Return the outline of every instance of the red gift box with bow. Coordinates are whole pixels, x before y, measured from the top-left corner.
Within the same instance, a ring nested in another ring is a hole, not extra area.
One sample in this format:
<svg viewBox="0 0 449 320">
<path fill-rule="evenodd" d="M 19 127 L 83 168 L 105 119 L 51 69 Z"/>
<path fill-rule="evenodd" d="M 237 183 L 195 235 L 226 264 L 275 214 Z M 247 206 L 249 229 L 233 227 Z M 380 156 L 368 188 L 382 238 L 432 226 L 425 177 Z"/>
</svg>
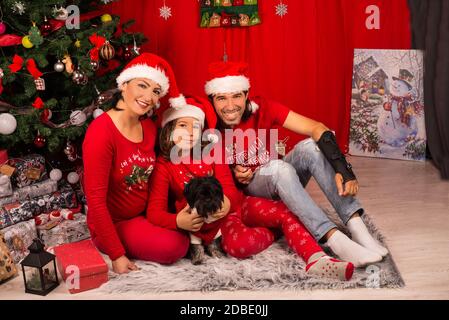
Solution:
<svg viewBox="0 0 449 320">
<path fill-rule="evenodd" d="M 83 241 L 61 245 L 54 248 L 54 252 L 57 258 L 57 264 L 59 272 L 64 280 L 69 291 L 72 294 L 81 292 L 97 288 L 108 281 L 108 267 L 105 261 L 96 248 L 92 241 L 89 239 Z"/>
</svg>

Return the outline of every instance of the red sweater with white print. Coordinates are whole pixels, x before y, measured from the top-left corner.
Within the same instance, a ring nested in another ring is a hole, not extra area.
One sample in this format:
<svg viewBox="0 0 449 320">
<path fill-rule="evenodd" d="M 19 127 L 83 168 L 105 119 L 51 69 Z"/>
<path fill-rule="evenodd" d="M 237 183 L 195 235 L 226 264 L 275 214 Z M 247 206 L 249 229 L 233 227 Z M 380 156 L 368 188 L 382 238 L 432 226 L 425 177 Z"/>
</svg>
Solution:
<svg viewBox="0 0 449 320">
<path fill-rule="evenodd" d="M 203 162 L 199 164 L 183 164 L 185 163 L 175 164 L 161 156 L 159 156 L 154 171 L 150 180 L 150 191 L 149 202 L 147 210 L 147 217 L 150 222 L 159 226 L 175 230 L 177 229 L 176 218 L 176 214 L 188 204 L 183 194 L 184 186 L 191 178 L 212 175 L 221 183 L 224 194 L 229 198 L 231 206 L 229 212 L 235 212 L 239 206 L 241 199 L 241 194 L 236 187 L 233 180 L 231 172 L 227 164 L 207 164 Z M 212 240 L 218 231 L 222 218 L 210 224 L 204 224 L 201 231 L 192 233 L 202 239 L 206 244 Z M 175 212 L 170 212 L 168 207 L 169 199 L 174 202 Z"/>
<path fill-rule="evenodd" d="M 96 239 L 109 257 L 114 260 L 125 254 L 125 250 L 117 234 L 114 224 L 121 221 L 130 219 L 144 213 L 148 200 L 148 181 L 154 167 L 156 158 L 154 150 L 155 139 L 157 134 L 156 127 L 150 119 L 141 121 L 144 139 L 139 143 L 132 142 L 120 133 L 108 114 L 104 113 L 92 122 L 87 130 L 83 145 L 84 178 L 85 190 L 88 207 L 87 221 L 92 237 Z"/>
<path fill-rule="evenodd" d="M 269 100 L 259 97 L 255 97 L 250 101 L 254 101 L 260 108 L 245 121 L 242 121 L 232 129 L 236 135 L 236 130 L 242 130 L 246 135 L 242 145 L 235 137 L 233 141 L 226 141 L 224 131 L 222 131 L 222 139 L 226 146 L 223 153 L 226 158 L 226 162 L 230 164 L 239 164 L 243 166 L 249 167 L 254 171 L 261 165 L 267 163 L 272 157 L 277 158 L 277 154 L 271 154 L 275 149 L 275 141 L 270 141 L 270 129 L 274 129 L 275 126 L 283 126 L 284 123 L 290 111 L 288 107 L 278 102 Z M 250 131 L 256 134 L 251 138 Z"/>
</svg>

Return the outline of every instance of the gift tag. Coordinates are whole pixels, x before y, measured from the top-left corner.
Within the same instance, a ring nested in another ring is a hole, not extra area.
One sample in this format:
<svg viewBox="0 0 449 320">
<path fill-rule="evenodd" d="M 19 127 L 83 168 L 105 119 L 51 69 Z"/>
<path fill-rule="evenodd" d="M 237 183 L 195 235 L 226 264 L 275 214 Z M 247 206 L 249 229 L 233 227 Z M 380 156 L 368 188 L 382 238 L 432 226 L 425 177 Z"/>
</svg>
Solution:
<svg viewBox="0 0 449 320">
<path fill-rule="evenodd" d="M 1 166 L 0 167 L 0 173 L 4 175 L 8 175 L 6 176 L 11 177 L 13 174 L 15 170 L 15 168 L 8 165 L 3 165 Z"/>
<path fill-rule="evenodd" d="M 30 168 L 26 170 L 25 171 L 25 175 L 28 179 L 33 180 L 37 180 L 39 179 L 41 175 L 41 171 L 37 168 Z"/>
</svg>

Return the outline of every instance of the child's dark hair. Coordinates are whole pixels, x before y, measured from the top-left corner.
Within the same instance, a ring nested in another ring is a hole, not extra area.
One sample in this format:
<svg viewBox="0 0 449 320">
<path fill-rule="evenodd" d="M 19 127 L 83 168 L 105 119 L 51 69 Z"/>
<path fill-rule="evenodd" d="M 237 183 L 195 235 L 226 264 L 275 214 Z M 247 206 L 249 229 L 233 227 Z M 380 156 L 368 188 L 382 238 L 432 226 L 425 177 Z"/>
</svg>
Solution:
<svg viewBox="0 0 449 320">
<path fill-rule="evenodd" d="M 172 134 L 175 128 L 178 119 L 174 119 L 166 124 L 161 130 L 159 136 L 159 147 L 160 155 L 164 157 L 166 160 L 170 160 L 170 155 L 172 148 L 176 148 L 176 144 L 173 140 Z M 201 150 L 210 143 L 207 141 L 202 141 L 202 132 L 197 143 L 201 143 Z M 195 145 L 192 149 L 193 149 L 197 146 Z"/>
</svg>

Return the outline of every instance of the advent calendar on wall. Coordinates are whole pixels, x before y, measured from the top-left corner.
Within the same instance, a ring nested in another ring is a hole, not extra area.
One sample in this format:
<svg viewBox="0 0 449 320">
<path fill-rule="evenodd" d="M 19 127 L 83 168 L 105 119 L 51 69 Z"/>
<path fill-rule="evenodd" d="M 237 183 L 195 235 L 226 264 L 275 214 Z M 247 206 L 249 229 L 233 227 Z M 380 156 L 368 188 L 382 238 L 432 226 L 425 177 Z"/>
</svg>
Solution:
<svg viewBox="0 0 449 320">
<path fill-rule="evenodd" d="M 261 23 L 258 11 L 258 0 L 200 0 L 200 8 L 201 12 L 200 14 L 201 18 L 200 27 L 204 28 L 221 27 L 247 27 L 256 25 Z"/>
<path fill-rule="evenodd" d="M 425 160 L 426 150 L 426 138 L 424 112 L 423 73 L 423 52 L 419 50 L 395 50 L 355 49 L 352 86 L 350 138 L 350 154 L 354 155 L 409 160 Z"/>
</svg>

